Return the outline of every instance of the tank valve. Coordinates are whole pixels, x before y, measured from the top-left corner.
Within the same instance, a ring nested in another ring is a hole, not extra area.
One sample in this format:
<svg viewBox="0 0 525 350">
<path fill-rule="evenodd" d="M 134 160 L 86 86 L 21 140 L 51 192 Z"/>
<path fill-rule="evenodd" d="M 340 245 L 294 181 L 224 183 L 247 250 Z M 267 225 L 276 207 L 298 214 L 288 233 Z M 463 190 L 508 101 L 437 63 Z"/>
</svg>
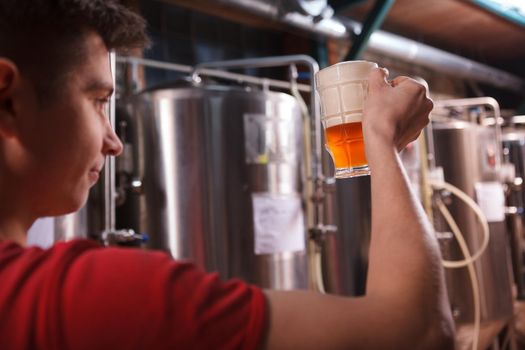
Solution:
<svg viewBox="0 0 525 350">
<path fill-rule="evenodd" d="M 139 234 L 135 233 L 133 229 L 121 229 L 123 230 L 105 231 L 101 234 L 102 243 L 106 246 L 113 246 L 136 247 L 140 247 L 144 244 L 149 240 L 149 236 L 146 234 Z"/>
<path fill-rule="evenodd" d="M 144 190 L 143 189 L 143 184 L 142 179 L 138 178 L 139 177 L 134 177 L 130 182 L 130 188 L 133 193 L 136 194 L 140 195 L 143 194 Z"/>
<path fill-rule="evenodd" d="M 323 189 L 325 193 L 334 193 L 336 190 L 336 179 L 333 177 L 326 177 L 323 181 Z"/>
<path fill-rule="evenodd" d="M 318 225 L 314 227 L 309 230 L 310 238 L 314 241 L 319 245 L 324 241 L 327 235 L 335 234 L 337 231 L 337 226 L 333 225 L 318 224 Z"/>
</svg>

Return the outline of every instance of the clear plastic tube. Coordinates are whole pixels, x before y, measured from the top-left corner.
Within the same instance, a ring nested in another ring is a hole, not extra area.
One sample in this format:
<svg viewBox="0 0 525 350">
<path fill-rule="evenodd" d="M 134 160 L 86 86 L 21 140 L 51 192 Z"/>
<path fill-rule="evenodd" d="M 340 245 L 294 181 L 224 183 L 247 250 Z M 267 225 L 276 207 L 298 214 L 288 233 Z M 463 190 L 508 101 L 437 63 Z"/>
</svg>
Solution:
<svg viewBox="0 0 525 350">
<path fill-rule="evenodd" d="M 465 240 L 462 235 L 455 221 L 446 207 L 439 197 L 436 202 L 438 208 L 449 226 L 457 241 L 467 264 L 468 271 L 472 286 L 474 309 L 474 327 L 472 347 L 473 350 L 477 350 L 478 347 L 480 330 L 481 316 L 480 294 L 478 281 L 474 265 L 475 260 L 471 255 Z"/>
<path fill-rule="evenodd" d="M 454 186 L 448 183 L 442 181 L 438 181 L 430 179 L 428 184 L 435 189 L 444 189 L 452 193 L 470 207 L 476 215 L 482 227 L 483 240 L 480 249 L 476 253 L 471 256 L 459 261 L 450 261 L 444 260 L 442 265 L 448 268 L 462 268 L 476 261 L 483 253 L 487 248 L 490 238 L 490 233 L 488 223 L 485 216 L 480 208 L 474 200 L 465 193 Z"/>
<path fill-rule="evenodd" d="M 309 263 L 311 270 L 311 279 L 313 283 L 313 287 L 316 291 L 324 294 L 326 293 L 323 280 L 322 267 L 322 257 L 321 250 L 316 241 L 310 240 Z"/>
</svg>

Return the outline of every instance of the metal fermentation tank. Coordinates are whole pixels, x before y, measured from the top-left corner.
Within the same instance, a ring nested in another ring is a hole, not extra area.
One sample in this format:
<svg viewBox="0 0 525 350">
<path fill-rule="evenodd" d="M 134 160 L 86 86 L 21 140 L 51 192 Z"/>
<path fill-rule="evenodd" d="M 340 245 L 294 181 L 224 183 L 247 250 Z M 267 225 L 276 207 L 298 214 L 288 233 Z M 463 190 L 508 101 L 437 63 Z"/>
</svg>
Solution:
<svg viewBox="0 0 525 350">
<path fill-rule="evenodd" d="M 508 205 L 512 209 L 509 214 L 509 226 L 512 234 L 510 238 L 512 243 L 511 248 L 512 252 L 514 277 L 517 289 L 517 298 L 521 300 L 525 300 L 525 279 L 524 250 L 525 214 L 524 210 L 525 200 L 525 192 L 523 188 L 523 181 L 525 177 L 525 116 L 514 116 L 508 120 L 508 125 L 502 129 L 502 140 L 505 160 L 514 165 L 515 173 L 518 180 L 509 190 L 507 196 Z"/>
<path fill-rule="evenodd" d="M 174 258 L 190 260 L 209 271 L 218 271 L 223 278 L 238 277 L 266 288 L 285 289 L 306 289 L 308 285 L 308 274 L 305 248 L 306 230 L 303 195 L 303 140 L 300 108 L 295 99 L 287 94 L 236 87 L 181 82 L 167 87 L 150 90 L 130 98 L 126 113 L 121 113 L 120 120 L 126 123 L 126 142 L 131 144 L 132 155 L 125 156 L 133 164 L 131 172 L 123 176 L 117 170 L 117 178 L 140 179 L 141 189 L 133 191 L 123 185 L 126 201 L 117 210 L 117 225 L 150 235 L 149 247 L 168 250 Z"/>
<path fill-rule="evenodd" d="M 433 122 L 433 129 L 436 165 L 444 168 L 445 181 L 457 187 L 474 199 L 482 206 L 481 201 L 488 201 L 480 197 L 489 189 L 501 187 L 499 172 L 500 160 L 497 155 L 500 149 L 494 128 L 464 121 L 451 119 L 443 122 Z M 492 218 L 488 217 L 490 232 L 490 242 L 485 252 L 475 264 L 481 295 L 481 316 L 480 349 L 486 348 L 512 316 L 511 274 L 504 213 L 496 213 L 504 210 L 502 202 L 501 208 L 492 212 Z M 472 289 L 466 268 L 445 270 L 448 293 L 460 343 L 465 343 L 459 348 L 468 348 L 466 344 L 472 340 L 472 325 L 474 312 Z M 482 241 L 481 228 L 472 210 L 457 198 L 450 197 L 449 209 L 467 243 L 471 254 L 479 250 Z M 445 225 L 440 226 L 438 218 L 435 223 L 437 231 L 441 231 L 440 243 L 444 260 L 461 260 L 463 256 L 455 240 Z M 497 202 L 497 196 L 488 196 Z"/>
<path fill-rule="evenodd" d="M 368 256 L 371 227 L 371 203 L 370 176 L 362 176 L 357 178 L 339 179 L 332 185 L 328 185 L 324 209 L 326 222 L 334 226 L 336 230 L 332 232 L 327 232 L 322 242 L 322 256 L 323 280 L 326 293 L 355 296 L 364 295 L 366 291 L 366 280 L 368 264 Z"/>
</svg>

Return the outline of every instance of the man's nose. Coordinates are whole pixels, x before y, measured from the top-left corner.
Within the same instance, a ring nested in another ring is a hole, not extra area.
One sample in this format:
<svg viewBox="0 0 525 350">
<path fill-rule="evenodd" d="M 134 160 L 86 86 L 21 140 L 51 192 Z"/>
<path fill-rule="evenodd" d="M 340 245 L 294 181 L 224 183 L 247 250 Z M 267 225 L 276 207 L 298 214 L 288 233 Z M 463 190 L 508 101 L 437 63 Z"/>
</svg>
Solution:
<svg viewBox="0 0 525 350">
<path fill-rule="evenodd" d="M 106 135 L 104 141 L 104 146 L 103 153 L 106 155 L 117 156 L 121 154 L 123 149 L 123 145 L 119 138 L 116 134 L 109 122 L 107 124 L 107 130 Z"/>
</svg>

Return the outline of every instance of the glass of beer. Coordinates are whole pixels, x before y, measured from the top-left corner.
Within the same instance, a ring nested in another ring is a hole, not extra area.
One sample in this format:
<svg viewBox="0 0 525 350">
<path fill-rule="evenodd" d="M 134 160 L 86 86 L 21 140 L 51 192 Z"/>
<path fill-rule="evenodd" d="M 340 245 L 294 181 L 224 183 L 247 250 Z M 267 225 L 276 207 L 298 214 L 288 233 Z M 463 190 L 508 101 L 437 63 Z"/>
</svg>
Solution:
<svg viewBox="0 0 525 350">
<path fill-rule="evenodd" d="M 345 178 L 368 175 L 370 172 L 366 158 L 361 121 L 362 123 L 363 107 L 368 91 L 368 75 L 371 69 L 379 67 L 376 63 L 365 61 L 350 61 L 339 63 L 321 70 L 316 75 L 316 89 L 320 97 L 322 122 L 325 134 L 326 147 L 333 160 L 335 167 L 335 178 Z"/>
</svg>

